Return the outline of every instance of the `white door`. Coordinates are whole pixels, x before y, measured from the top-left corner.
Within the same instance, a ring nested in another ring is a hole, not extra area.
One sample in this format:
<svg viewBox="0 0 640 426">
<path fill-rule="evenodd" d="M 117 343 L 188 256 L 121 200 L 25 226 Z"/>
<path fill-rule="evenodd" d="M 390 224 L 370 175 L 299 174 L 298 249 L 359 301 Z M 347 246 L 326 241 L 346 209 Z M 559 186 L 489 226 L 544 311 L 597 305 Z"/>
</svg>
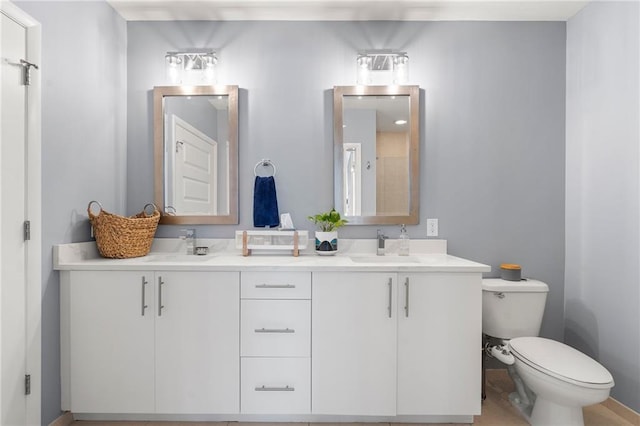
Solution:
<svg viewBox="0 0 640 426">
<path fill-rule="evenodd" d="M 391 416 L 396 414 L 396 339 L 397 329 L 396 306 L 396 274 L 371 273 L 313 272 L 312 306 L 312 414 L 354 415 L 376 415 Z"/>
<path fill-rule="evenodd" d="M 172 120 L 175 149 L 175 163 L 174 184 L 175 198 L 172 204 L 180 214 L 191 215 L 197 214 L 202 215 L 217 215 L 217 142 L 183 120 L 174 115 Z"/>
<path fill-rule="evenodd" d="M 239 272 L 156 272 L 156 289 L 158 302 L 162 309 L 155 309 L 156 351 L 156 412 L 161 413 L 189 413 L 193 414 L 216 413 L 239 413 L 239 380 L 240 374 L 239 359 Z"/>
<path fill-rule="evenodd" d="M 39 179 L 39 151 L 37 161 L 33 161 L 33 149 L 39 149 L 39 115 L 31 114 L 36 107 L 34 91 L 39 95 L 39 77 L 33 77 L 34 85 L 28 88 L 23 78 L 25 60 L 34 61 L 34 55 L 28 56 L 33 46 L 33 34 L 28 28 L 35 23 L 14 6 L 3 2 L 0 6 L 0 82 L 0 237 L 0 425 L 40 424 L 40 418 L 40 283 L 39 201 L 39 183 L 32 180 Z M 36 230 L 31 241 L 27 241 L 24 224 L 27 220 L 31 220 Z"/>
<path fill-rule="evenodd" d="M 154 413 L 154 319 L 156 306 L 154 297 L 153 272 L 143 271 L 72 271 L 70 282 L 70 380 L 71 411 L 77 413 Z"/>
</svg>

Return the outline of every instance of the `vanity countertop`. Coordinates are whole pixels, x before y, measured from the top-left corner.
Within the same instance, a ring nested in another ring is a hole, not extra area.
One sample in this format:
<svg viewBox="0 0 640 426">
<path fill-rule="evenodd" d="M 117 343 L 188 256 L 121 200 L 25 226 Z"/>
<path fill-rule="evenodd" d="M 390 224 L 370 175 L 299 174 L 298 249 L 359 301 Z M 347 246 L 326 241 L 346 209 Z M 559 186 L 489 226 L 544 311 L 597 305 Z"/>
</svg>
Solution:
<svg viewBox="0 0 640 426">
<path fill-rule="evenodd" d="M 447 254 L 445 240 L 412 240 L 410 256 L 397 256 L 397 240 L 387 240 L 387 252 L 383 257 L 375 254 L 376 240 L 351 240 L 341 239 L 339 253 L 334 256 L 321 256 L 316 254 L 312 248 L 301 251 L 300 256 L 295 257 L 288 253 L 276 255 L 257 252 L 245 257 L 240 250 L 235 248 L 234 240 L 218 239 L 198 239 L 198 246 L 205 246 L 209 248 L 209 255 L 184 255 L 184 242 L 179 239 L 155 239 L 150 253 L 146 256 L 127 259 L 107 259 L 99 255 L 95 242 L 75 243 L 54 246 L 54 270 L 159 270 L 220 271 L 280 270 L 285 271 L 354 271 L 453 272 L 490 272 L 490 266 Z"/>
</svg>

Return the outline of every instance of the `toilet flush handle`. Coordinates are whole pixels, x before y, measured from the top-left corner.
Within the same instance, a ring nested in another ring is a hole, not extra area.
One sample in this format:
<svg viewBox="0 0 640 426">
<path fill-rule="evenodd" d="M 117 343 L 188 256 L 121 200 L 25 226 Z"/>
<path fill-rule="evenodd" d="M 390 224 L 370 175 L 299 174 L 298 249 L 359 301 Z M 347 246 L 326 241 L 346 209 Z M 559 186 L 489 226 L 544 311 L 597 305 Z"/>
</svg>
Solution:
<svg viewBox="0 0 640 426">
<path fill-rule="evenodd" d="M 502 292 L 493 292 L 494 296 L 499 297 L 497 298 L 503 299 L 505 296 L 506 295 Z"/>
</svg>

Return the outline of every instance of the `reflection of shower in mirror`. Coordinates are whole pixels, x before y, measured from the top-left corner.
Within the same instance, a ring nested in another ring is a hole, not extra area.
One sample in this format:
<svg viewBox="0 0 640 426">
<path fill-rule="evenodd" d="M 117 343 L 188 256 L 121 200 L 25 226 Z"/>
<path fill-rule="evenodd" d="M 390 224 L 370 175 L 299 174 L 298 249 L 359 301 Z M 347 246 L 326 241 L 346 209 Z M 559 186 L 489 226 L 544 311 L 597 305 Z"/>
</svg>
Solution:
<svg viewBox="0 0 640 426">
<path fill-rule="evenodd" d="M 343 209 L 346 216 L 357 216 L 361 215 L 361 201 L 362 197 L 361 190 L 361 143 L 345 143 L 343 146 L 344 159 L 343 157 L 344 171 L 344 204 Z"/>
</svg>

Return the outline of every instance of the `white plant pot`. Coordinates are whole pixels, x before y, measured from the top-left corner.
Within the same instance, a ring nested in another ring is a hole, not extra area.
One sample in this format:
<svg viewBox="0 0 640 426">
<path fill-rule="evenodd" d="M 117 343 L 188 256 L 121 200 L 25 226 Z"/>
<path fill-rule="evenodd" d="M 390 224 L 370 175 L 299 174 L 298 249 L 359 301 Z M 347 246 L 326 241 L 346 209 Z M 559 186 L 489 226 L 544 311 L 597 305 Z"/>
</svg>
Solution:
<svg viewBox="0 0 640 426">
<path fill-rule="evenodd" d="M 338 235 L 337 231 L 326 232 L 316 231 L 315 234 L 315 245 L 316 253 L 323 255 L 332 255 L 337 253 L 338 247 Z"/>
</svg>

